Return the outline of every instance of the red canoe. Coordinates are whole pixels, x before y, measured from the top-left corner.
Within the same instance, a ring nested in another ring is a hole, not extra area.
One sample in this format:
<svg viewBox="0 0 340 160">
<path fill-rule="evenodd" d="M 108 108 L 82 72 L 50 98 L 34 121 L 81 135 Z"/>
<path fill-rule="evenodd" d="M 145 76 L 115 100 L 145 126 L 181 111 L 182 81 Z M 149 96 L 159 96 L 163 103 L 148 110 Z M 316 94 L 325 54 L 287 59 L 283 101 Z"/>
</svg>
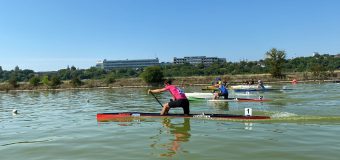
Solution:
<svg viewBox="0 0 340 160">
<path fill-rule="evenodd" d="M 225 114 L 191 114 L 187 115 L 181 114 L 173 114 L 161 115 L 158 113 L 149 113 L 131 112 L 122 112 L 118 113 L 98 113 L 97 116 L 97 121 L 108 121 L 117 119 L 122 118 L 134 118 L 138 117 L 149 118 L 160 118 L 164 117 L 183 118 L 196 118 L 218 120 L 238 119 L 241 120 L 253 120 L 270 119 L 270 117 L 268 116 L 247 116 L 243 115 Z"/>
</svg>

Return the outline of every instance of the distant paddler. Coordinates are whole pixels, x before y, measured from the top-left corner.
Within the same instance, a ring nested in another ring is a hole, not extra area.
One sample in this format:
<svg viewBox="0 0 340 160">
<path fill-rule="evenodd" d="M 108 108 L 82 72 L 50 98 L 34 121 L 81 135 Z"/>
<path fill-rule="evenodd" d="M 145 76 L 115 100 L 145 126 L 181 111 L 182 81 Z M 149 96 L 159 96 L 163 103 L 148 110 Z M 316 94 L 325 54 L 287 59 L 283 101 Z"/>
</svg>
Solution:
<svg viewBox="0 0 340 160">
<path fill-rule="evenodd" d="M 215 85 L 215 88 L 216 86 L 219 90 L 219 92 L 215 93 L 214 94 L 214 99 L 217 99 L 222 96 L 225 98 L 223 99 L 228 99 L 228 90 L 226 86 L 224 85 L 227 84 L 221 81 L 219 81 L 218 84 Z"/>
<path fill-rule="evenodd" d="M 290 82 L 293 84 L 297 84 L 298 82 L 295 78 Z"/>
<path fill-rule="evenodd" d="M 267 89 L 264 87 L 264 84 L 262 80 L 258 80 L 258 88 L 263 90 Z"/>
</svg>

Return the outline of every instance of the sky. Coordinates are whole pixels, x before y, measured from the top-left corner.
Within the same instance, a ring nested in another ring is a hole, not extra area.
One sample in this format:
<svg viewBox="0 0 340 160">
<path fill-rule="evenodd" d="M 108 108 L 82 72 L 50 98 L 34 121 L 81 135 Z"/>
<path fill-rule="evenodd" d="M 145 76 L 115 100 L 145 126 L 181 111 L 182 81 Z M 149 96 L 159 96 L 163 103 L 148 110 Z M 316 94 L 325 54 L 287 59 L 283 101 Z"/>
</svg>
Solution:
<svg viewBox="0 0 340 160">
<path fill-rule="evenodd" d="M 96 62 L 100 60 L 150 59 L 158 57 L 161 62 L 172 62 L 174 57 L 197 56 L 219 57 L 234 62 L 245 60 L 250 61 L 264 59 L 266 52 L 273 48 L 286 51 L 287 58 L 310 56 L 315 52 L 323 54 L 340 54 L 340 0 L 334 0 L 0 0 L 0 66 L 5 70 L 13 70 L 17 65 L 21 69 L 31 69 L 35 71 L 54 71 L 72 66 L 82 69 L 86 69 L 95 66 Z"/>
</svg>

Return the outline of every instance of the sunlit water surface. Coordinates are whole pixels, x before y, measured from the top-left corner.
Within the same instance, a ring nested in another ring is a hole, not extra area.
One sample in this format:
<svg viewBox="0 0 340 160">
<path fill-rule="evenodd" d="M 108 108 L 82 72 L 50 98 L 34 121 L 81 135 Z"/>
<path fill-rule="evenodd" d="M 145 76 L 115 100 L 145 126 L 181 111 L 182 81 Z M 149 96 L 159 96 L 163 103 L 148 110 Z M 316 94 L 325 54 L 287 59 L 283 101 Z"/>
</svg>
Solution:
<svg viewBox="0 0 340 160">
<path fill-rule="evenodd" d="M 245 97 L 254 98 L 260 95 L 273 100 L 272 102 L 258 103 L 259 102 L 249 103 L 232 102 L 226 103 L 196 102 L 190 104 L 192 113 L 218 113 L 243 114 L 245 108 L 252 108 L 255 115 L 267 115 L 272 116 L 273 120 L 256 122 L 228 121 L 219 121 L 203 119 L 166 118 L 136 119 L 129 122 L 97 122 L 96 113 L 133 111 L 146 112 L 159 112 L 161 108 L 153 96 L 146 94 L 146 88 L 138 89 L 112 89 L 74 90 L 51 92 L 30 92 L 0 93 L 0 160 L 32 159 L 36 160 L 59 159 L 85 160 L 116 159 L 234 159 L 242 160 L 247 159 L 280 159 L 284 160 L 291 159 L 307 160 L 316 159 L 330 159 L 339 160 L 340 153 L 340 84 L 332 83 L 324 84 L 311 84 L 285 85 L 293 90 L 247 94 L 230 92 L 230 97 Z M 200 87 L 186 87 L 185 92 L 201 92 Z M 166 102 L 170 99 L 169 94 L 158 95 L 159 101 Z M 182 109 L 172 109 L 170 113 L 181 113 Z M 18 109 L 18 114 L 12 115 L 12 109 Z M 282 85 L 273 87 L 281 88 Z"/>
</svg>

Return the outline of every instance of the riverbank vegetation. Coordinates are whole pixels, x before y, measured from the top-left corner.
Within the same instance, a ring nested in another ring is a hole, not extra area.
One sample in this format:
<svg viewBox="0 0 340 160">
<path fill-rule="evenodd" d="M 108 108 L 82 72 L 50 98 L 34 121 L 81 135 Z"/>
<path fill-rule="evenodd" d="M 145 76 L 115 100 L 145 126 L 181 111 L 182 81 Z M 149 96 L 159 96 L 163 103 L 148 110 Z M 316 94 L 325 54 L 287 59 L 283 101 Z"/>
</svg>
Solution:
<svg viewBox="0 0 340 160">
<path fill-rule="evenodd" d="M 3 70 L 0 65 L 0 90 L 46 89 L 69 88 L 82 88 L 105 87 L 134 86 L 144 86 L 162 81 L 163 78 L 174 78 L 178 83 L 185 84 L 208 84 L 214 77 L 219 76 L 223 77 L 225 81 L 240 83 L 244 80 L 255 79 L 262 79 L 268 82 L 277 81 L 288 81 L 294 78 L 301 80 L 338 80 L 340 76 L 336 71 L 340 69 L 340 60 L 339 56 L 315 53 L 314 56 L 306 57 L 298 57 L 291 59 L 286 59 L 286 51 L 278 50 L 274 48 L 265 53 L 267 58 L 257 61 L 249 61 L 243 60 L 239 62 L 216 62 L 210 65 L 198 64 L 199 65 L 185 64 L 176 65 L 170 64 L 144 68 L 145 69 L 134 69 L 130 68 L 118 69 L 107 71 L 100 68 L 92 67 L 88 69 L 78 69 L 73 66 L 51 72 L 37 72 L 27 69 L 22 70 L 18 66 L 9 71 Z"/>
</svg>

